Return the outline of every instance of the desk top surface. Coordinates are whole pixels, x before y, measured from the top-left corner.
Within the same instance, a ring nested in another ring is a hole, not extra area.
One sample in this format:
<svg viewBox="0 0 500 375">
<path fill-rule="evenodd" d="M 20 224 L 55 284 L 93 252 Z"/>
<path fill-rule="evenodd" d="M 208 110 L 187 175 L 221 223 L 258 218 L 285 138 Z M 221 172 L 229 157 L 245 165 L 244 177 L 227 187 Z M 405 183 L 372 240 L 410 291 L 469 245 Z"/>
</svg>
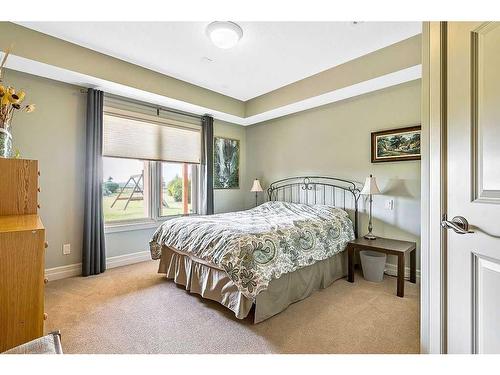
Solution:
<svg viewBox="0 0 500 375">
<path fill-rule="evenodd" d="M 402 252 L 404 253 L 416 249 L 416 243 L 414 242 L 398 240 L 378 237 L 374 240 L 369 240 L 362 237 L 356 239 L 349 242 L 349 245 L 356 247 L 367 249 L 380 250 L 384 250 L 397 253 Z"/>
<path fill-rule="evenodd" d="M 30 231 L 44 229 L 43 225 L 38 215 L 32 214 L 34 215 L 12 215 L 0 216 L 0 233 L 14 232 L 19 231 Z"/>
</svg>

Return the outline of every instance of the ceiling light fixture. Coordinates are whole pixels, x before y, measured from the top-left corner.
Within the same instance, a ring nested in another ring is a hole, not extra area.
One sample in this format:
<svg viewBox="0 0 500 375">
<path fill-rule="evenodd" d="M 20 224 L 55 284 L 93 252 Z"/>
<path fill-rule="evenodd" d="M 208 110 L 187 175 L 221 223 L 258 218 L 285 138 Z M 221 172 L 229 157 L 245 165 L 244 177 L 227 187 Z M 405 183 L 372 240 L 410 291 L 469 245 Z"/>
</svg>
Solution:
<svg viewBox="0 0 500 375">
<path fill-rule="evenodd" d="M 243 35 L 243 31 L 241 27 L 235 23 L 227 21 L 216 21 L 211 23 L 207 26 L 206 31 L 207 35 L 215 46 L 222 49 L 228 49 L 234 47 L 239 41 Z"/>
</svg>

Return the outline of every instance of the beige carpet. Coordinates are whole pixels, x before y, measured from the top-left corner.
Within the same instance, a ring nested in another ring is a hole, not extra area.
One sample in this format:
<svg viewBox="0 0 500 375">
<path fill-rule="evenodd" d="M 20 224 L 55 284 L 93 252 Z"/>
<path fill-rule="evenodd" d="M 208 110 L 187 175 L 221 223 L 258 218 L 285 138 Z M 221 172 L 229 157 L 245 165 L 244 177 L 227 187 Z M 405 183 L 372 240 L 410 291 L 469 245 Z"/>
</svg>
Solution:
<svg viewBox="0 0 500 375">
<path fill-rule="evenodd" d="M 364 281 L 358 274 L 355 284 L 348 283 L 345 279 L 339 280 L 328 288 L 315 293 L 307 299 L 292 305 L 285 311 L 262 323 L 253 326 L 250 320 L 239 321 L 227 310 L 218 304 L 189 293 L 157 273 L 157 262 L 151 261 L 113 269 L 101 275 L 86 278 L 78 277 L 49 282 L 46 289 L 46 310 L 48 317 L 45 327 L 46 331 L 61 329 L 64 353 L 417 353 L 419 349 L 419 307 L 418 286 L 407 282 L 405 299 L 395 296 L 396 281 L 394 277 L 385 276 L 384 282 L 376 284 Z"/>
</svg>

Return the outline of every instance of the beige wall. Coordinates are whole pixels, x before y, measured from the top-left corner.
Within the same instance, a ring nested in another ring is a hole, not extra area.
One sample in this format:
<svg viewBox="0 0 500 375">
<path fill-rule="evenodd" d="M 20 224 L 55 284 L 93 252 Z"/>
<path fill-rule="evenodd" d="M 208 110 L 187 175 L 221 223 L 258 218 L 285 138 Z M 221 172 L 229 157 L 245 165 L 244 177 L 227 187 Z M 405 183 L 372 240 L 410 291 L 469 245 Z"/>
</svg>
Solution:
<svg viewBox="0 0 500 375">
<path fill-rule="evenodd" d="M 23 158 L 38 159 L 41 169 L 39 202 L 41 206 L 40 213 L 47 230 L 47 238 L 49 245 L 46 254 L 46 269 L 81 262 L 84 197 L 85 141 L 86 96 L 80 92 L 80 87 L 70 85 L 7 69 L 4 80 L 17 88 L 24 88 L 27 93 L 27 102 L 37 104 L 37 110 L 31 114 L 17 113 L 13 123 L 13 134 L 15 145 L 20 151 Z M 154 229 L 148 229 L 106 234 L 107 253 L 108 257 L 148 250 L 148 243 Z M 241 209 L 244 204 L 243 188 L 238 190 L 222 190 L 215 193 L 215 210 L 219 212 Z M 237 125 L 215 121 L 214 134 L 241 139 L 241 174 L 245 173 L 245 128 Z M 71 243 L 71 255 L 62 255 L 62 247 L 63 243 Z"/>
<path fill-rule="evenodd" d="M 305 175 L 322 175 L 339 177 L 363 182 L 365 177 L 371 173 L 375 176 L 384 195 L 374 197 L 374 231 L 377 235 L 409 240 L 419 241 L 420 229 L 420 161 L 412 161 L 372 164 L 370 160 L 370 133 L 374 131 L 420 124 L 420 80 L 365 95 L 248 127 L 246 137 L 248 167 L 246 184 L 250 186 L 252 178 L 261 178 L 265 188 L 274 180 L 286 177 Z M 361 233 L 366 232 L 367 222 L 365 202 L 361 202 Z M 394 199 L 395 207 L 392 211 L 384 209 L 384 202 L 389 199 Z M 247 195 L 247 207 L 252 207 L 253 197 Z"/>
</svg>

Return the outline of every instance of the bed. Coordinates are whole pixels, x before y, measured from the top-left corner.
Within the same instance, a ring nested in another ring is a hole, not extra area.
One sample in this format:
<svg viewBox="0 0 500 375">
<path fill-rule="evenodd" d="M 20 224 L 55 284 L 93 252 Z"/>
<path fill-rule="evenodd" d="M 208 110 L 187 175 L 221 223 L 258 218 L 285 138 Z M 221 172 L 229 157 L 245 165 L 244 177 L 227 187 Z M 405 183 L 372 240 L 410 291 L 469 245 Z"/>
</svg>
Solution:
<svg viewBox="0 0 500 375">
<path fill-rule="evenodd" d="M 169 219 L 158 228 L 150 242 L 151 257 L 160 260 L 158 272 L 184 287 L 189 291 L 218 302 L 230 309 L 238 319 L 244 319 L 254 307 L 254 323 L 261 322 L 284 310 L 288 306 L 307 297 L 316 290 L 327 287 L 347 274 L 346 243 L 358 235 L 358 202 L 360 189 L 356 182 L 330 177 L 308 177 L 285 178 L 269 185 L 267 202 L 250 210 L 205 216 L 186 216 Z"/>
</svg>

